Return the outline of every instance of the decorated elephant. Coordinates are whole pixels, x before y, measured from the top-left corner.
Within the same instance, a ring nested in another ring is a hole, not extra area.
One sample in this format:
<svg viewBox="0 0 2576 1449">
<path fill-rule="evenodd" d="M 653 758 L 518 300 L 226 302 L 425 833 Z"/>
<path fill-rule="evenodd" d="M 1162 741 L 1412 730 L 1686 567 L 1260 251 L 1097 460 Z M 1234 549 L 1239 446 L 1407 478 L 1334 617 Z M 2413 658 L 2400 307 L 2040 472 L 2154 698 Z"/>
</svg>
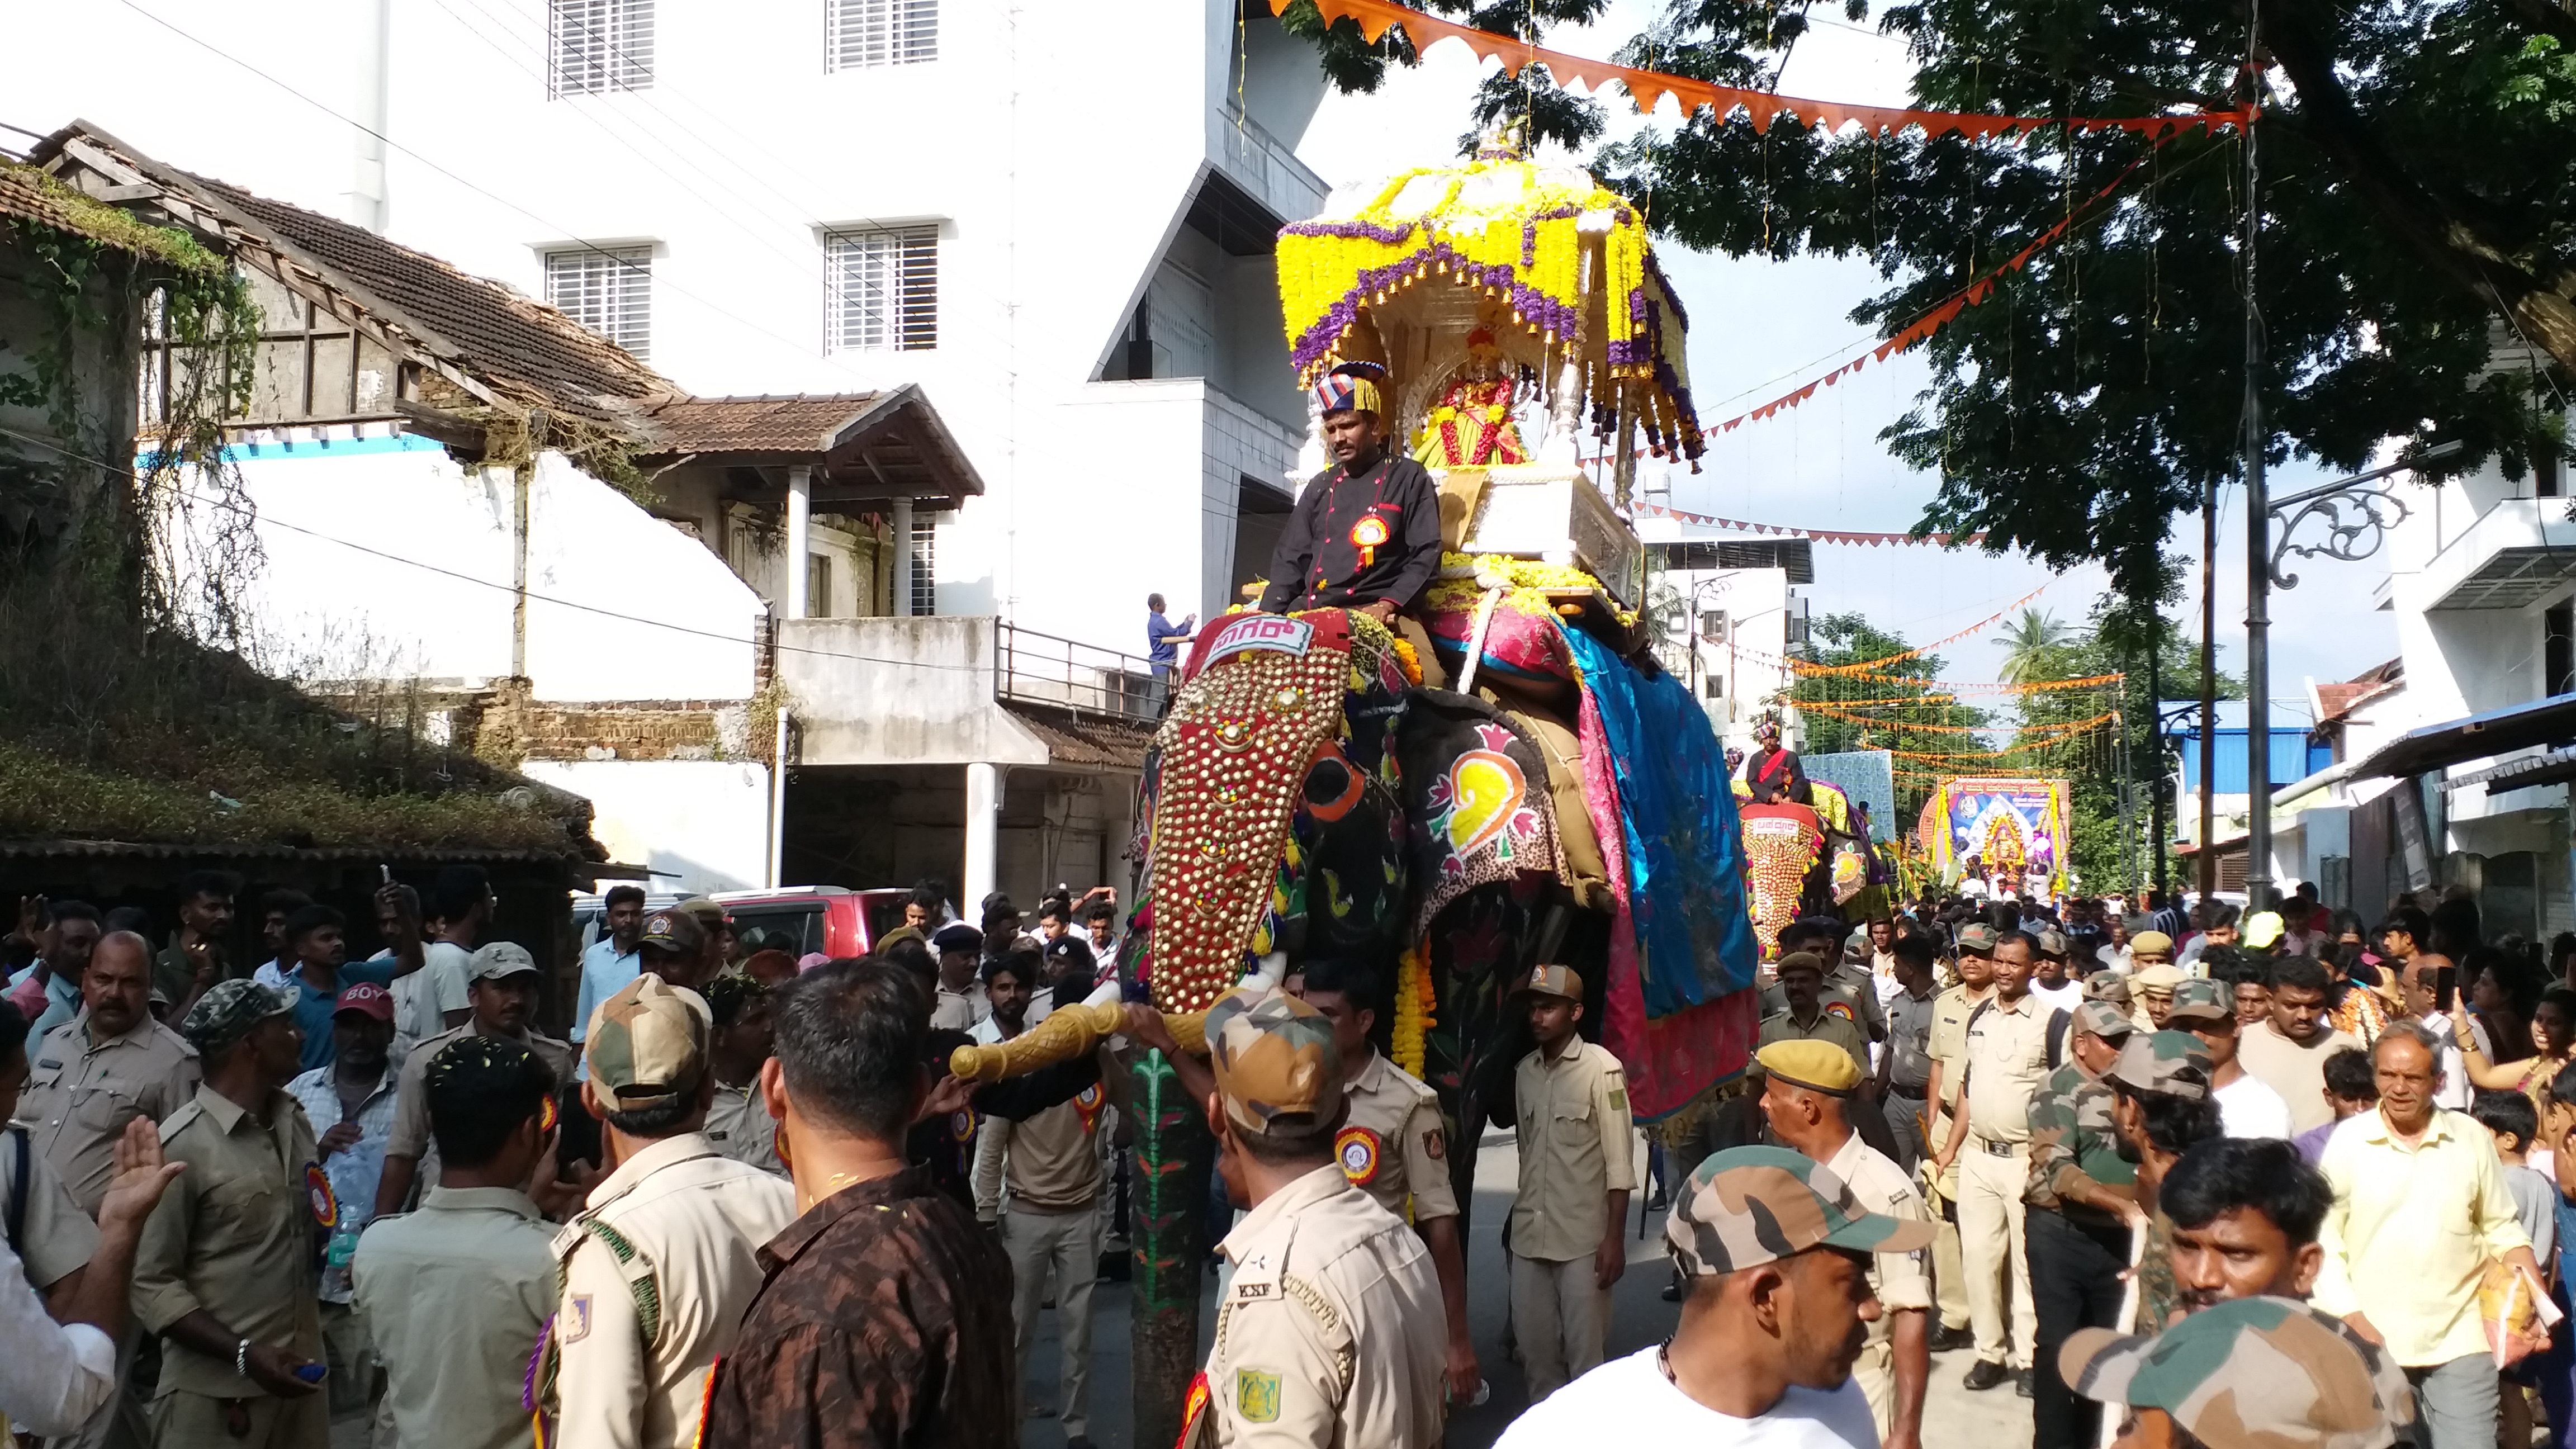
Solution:
<svg viewBox="0 0 2576 1449">
<path fill-rule="evenodd" d="M 1366 615 L 1329 609 L 1287 616 L 1238 613 L 1209 628 L 1186 662 L 1143 780 L 1138 857 L 1147 867 L 1121 972 L 1129 995 L 1173 1013 L 1199 1013 L 1250 970 L 1283 978 L 1302 960 L 1330 956 L 1395 965 L 1378 1047 L 1437 1091 L 1451 1130 L 1447 1159 L 1461 1204 L 1471 1202 L 1477 1145 L 1487 1121 L 1510 1119 L 1510 1068 L 1530 1047 L 1525 1024 L 1509 1010 L 1509 985 L 1540 961 L 1573 965 L 1586 981 L 1587 1020 L 1628 1062 L 1641 1119 L 1680 1109 L 1741 1072 L 1752 1033 L 1751 935 L 1742 900 L 1733 806 L 1704 716 L 1675 681 L 1649 677 L 1577 628 L 1557 628 L 1562 711 L 1423 686 L 1414 649 Z M 1138 1119 L 1133 1323 L 1140 1442 L 1159 1438 L 1195 1365 L 1210 1151 L 1207 1127 L 1166 1060 L 1143 1052 L 1129 1066 Z"/>
</svg>

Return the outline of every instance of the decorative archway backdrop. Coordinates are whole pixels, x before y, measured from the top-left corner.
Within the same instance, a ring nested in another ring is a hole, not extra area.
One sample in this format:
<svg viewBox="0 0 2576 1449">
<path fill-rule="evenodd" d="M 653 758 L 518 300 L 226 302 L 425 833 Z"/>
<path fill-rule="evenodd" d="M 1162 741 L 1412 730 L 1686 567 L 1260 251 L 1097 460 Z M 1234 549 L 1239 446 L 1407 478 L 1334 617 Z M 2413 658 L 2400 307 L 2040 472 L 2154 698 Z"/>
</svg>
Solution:
<svg viewBox="0 0 2576 1449">
<path fill-rule="evenodd" d="M 1923 846 L 1945 877 L 1973 855 L 1987 864 L 1990 877 L 2005 871 L 2019 871 L 2023 877 L 2044 876 L 2048 892 L 2064 890 L 2069 840 L 2068 782 L 2061 779 L 1950 777 L 1941 779 L 1922 819 Z"/>
</svg>

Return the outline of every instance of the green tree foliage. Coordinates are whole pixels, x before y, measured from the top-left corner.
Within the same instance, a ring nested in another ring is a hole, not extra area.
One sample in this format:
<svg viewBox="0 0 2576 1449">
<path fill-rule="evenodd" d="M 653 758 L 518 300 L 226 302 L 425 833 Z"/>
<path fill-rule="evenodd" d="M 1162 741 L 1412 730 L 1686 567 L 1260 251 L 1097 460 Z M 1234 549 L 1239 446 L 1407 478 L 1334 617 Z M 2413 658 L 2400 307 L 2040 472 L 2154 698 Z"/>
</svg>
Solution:
<svg viewBox="0 0 2576 1449">
<path fill-rule="evenodd" d="M 1806 752 L 1831 753 L 1868 749 L 1888 749 L 1917 754 L 1941 754 L 1987 748 L 1984 735 L 1954 732 L 1988 727 L 1988 712 L 1944 697 L 1936 678 L 1945 665 L 1938 655 L 1927 655 L 1875 668 L 1868 673 L 1922 681 L 1918 684 L 1849 676 L 1801 676 L 1790 689 L 1787 702 L 1800 707 L 1806 724 Z M 1901 636 L 1882 630 L 1858 613 L 1839 613 L 1815 620 L 1813 662 L 1846 667 L 1902 653 L 1913 647 Z M 1900 833 L 1909 829 L 1932 786 L 1927 775 L 1939 766 L 1895 759 L 1897 819 L 1888 823 Z M 1844 715 L 1865 717 L 1878 723 L 1863 723 Z"/>
<path fill-rule="evenodd" d="M 1992 642 L 2006 653 L 1999 677 L 2003 682 L 2019 684 L 2042 679 L 2061 679 L 2075 676 L 2050 673 L 2058 652 L 2076 640 L 2076 634 L 2047 611 L 2030 606 Z"/>
<path fill-rule="evenodd" d="M 1894 455 L 1940 482 L 1921 528 L 1987 532 L 1989 549 L 2021 548 L 2057 568 L 2099 559 L 2124 597 L 2153 598 L 2166 580 L 2160 549 L 2172 515 L 2236 472 L 2241 424 L 2243 141 L 2234 134 L 2191 133 L 2154 148 L 2137 134 L 2047 129 L 2022 141 L 1823 134 L 1786 119 L 1765 128 L 1704 112 L 1598 155 L 1604 180 L 1652 201 L 1652 222 L 1669 240 L 1729 255 L 1866 257 L 1889 283 L 1851 314 L 1884 334 L 1920 316 L 2070 216 L 2073 228 L 1925 344 L 1935 383 L 1882 437 Z M 2271 0 L 2258 50 L 2273 90 L 2265 115 L 2259 300 L 2268 347 L 2263 375 L 2270 454 L 2353 468 L 2393 434 L 2414 451 L 2436 437 L 2468 445 L 2438 469 L 2459 472 L 2496 458 L 2513 478 L 2563 441 L 2558 418 L 2576 371 L 2576 13 L 2551 0 Z M 1869 21 L 1908 44 L 1918 105 L 1947 110 L 2049 116 L 2125 116 L 2234 107 L 2245 99 L 2246 8 L 2235 0 L 1906 0 L 1893 4 L 1681 0 L 1618 58 L 1735 86 L 1771 85 L 1790 51 L 1816 20 Z M 1497 31 L 1579 18 L 1589 2 L 1431 4 Z M 1375 78 L 1350 51 L 1356 33 L 1325 55 L 1337 81 Z M 1580 145 L 1581 128 L 1540 121 L 1536 135 Z M 2490 366 L 2518 338 L 2538 363 Z M 1410 58 L 1394 31 L 1367 64 Z"/>
</svg>

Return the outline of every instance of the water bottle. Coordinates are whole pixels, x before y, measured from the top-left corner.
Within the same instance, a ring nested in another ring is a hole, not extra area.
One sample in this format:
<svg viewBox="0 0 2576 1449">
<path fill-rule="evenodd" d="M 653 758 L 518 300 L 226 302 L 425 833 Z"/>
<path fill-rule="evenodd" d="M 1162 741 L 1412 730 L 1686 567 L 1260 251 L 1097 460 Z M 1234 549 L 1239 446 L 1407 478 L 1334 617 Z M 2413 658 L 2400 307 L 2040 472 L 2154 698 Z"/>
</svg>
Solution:
<svg viewBox="0 0 2576 1449">
<path fill-rule="evenodd" d="M 352 1261 L 359 1232 L 358 1227 L 349 1221 L 344 1213 L 342 1221 L 333 1228 L 326 1247 L 325 1262 L 329 1269 L 346 1272 Z"/>
</svg>

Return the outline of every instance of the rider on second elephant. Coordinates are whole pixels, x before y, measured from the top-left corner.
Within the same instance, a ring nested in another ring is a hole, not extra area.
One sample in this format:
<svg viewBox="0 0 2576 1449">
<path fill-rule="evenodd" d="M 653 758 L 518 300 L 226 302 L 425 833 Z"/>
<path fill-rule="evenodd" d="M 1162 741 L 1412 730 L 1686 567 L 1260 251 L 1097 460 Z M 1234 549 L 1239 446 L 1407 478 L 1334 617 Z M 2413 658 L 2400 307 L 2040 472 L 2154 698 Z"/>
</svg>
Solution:
<svg viewBox="0 0 2576 1449">
<path fill-rule="evenodd" d="M 1312 388 L 1335 465 L 1311 478 L 1298 498 L 1276 548 L 1260 609 L 1271 614 L 1334 606 L 1366 613 L 1391 628 L 1398 614 L 1410 608 L 1438 570 L 1442 543 L 1438 489 L 1421 463 L 1387 451 L 1380 386 L 1386 370 L 1374 363 L 1345 361 Z"/>
</svg>

